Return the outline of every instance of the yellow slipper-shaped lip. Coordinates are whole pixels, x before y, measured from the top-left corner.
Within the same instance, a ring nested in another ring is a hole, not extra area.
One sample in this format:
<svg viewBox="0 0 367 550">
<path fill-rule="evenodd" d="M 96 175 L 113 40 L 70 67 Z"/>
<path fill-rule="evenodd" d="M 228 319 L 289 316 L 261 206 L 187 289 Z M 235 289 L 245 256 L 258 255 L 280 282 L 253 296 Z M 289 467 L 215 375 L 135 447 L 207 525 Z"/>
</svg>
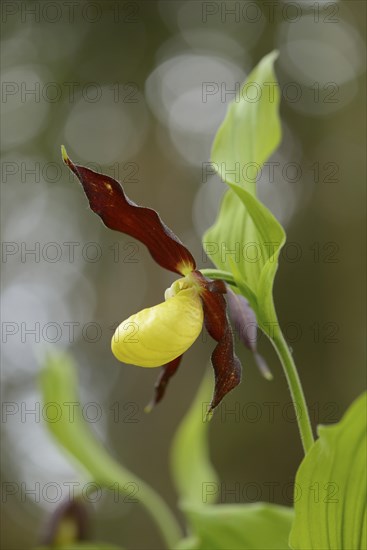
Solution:
<svg viewBox="0 0 367 550">
<path fill-rule="evenodd" d="M 113 353 L 118 360 L 128 364 L 144 367 L 158 367 L 170 362 L 184 353 L 194 342 L 200 334 L 203 323 L 203 308 L 197 289 L 193 287 L 181 289 L 171 297 L 170 289 L 166 293 L 166 301 L 150 308 L 145 309 L 131 316 L 120 324 L 114 334 L 111 345 Z"/>
</svg>

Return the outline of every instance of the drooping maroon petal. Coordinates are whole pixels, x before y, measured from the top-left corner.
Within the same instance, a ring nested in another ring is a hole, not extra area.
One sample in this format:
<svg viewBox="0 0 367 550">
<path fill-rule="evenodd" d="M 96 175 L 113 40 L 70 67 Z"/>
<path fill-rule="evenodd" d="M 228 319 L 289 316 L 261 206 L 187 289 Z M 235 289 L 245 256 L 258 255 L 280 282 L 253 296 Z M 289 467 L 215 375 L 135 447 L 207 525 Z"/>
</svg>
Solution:
<svg viewBox="0 0 367 550">
<path fill-rule="evenodd" d="M 145 244 L 155 261 L 162 267 L 179 274 L 185 274 L 195 269 L 195 261 L 191 254 L 178 238 L 164 223 L 155 210 L 137 205 L 126 196 L 120 183 L 106 175 L 100 174 L 82 166 L 73 164 L 63 148 L 63 160 L 78 178 L 82 185 L 92 210 L 99 215 L 105 225 L 111 229 L 130 235 Z"/>
<path fill-rule="evenodd" d="M 234 352 L 233 340 L 233 336 L 230 328 L 227 327 L 212 354 L 211 358 L 215 374 L 215 386 L 214 395 L 211 402 L 209 411 L 214 410 L 225 396 L 240 383 L 242 374 L 242 367 L 240 362 Z M 209 315 L 207 313 L 207 317 L 206 328 L 210 334 L 210 330 L 213 325 Z"/>
<path fill-rule="evenodd" d="M 234 343 L 232 330 L 228 320 L 226 309 L 226 303 L 223 293 L 225 290 L 225 285 L 218 282 L 214 285 L 201 274 L 195 270 L 195 275 L 202 287 L 202 291 L 201 296 L 203 304 L 204 316 L 204 323 L 211 337 L 215 339 L 218 343 L 211 356 L 215 377 L 215 385 L 214 394 L 210 406 L 209 412 L 216 408 L 223 398 L 240 383 L 241 379 L 242 369 L 241 364 L 234 351 Z"/>
<path fill-rule="evenodd" d="M 155 384 L 154 389 L 154 395 L 152 400 L 145 408 L 145 412 L 150 412 L 156 404 L 160 402 L 164 396 L 166 388 L 170 379 L 176 372 L 180 364 L 182 357 L 182 355 L 163 366 L 159 376 Z"/>
<path fill-rule="evenodd" d="M 266 379 L 270 380 L 273 378 L 265 360 L 257 351 L 257 332 L 258 328 L 256 316 L 249 303 L 243 296 L 235 293 L 227 286 L 227 299 L 229 314 L 233 326 L 236 333 L 245 346 L 253 352 L 256 363 L 261 373 Z"/>
</svg>

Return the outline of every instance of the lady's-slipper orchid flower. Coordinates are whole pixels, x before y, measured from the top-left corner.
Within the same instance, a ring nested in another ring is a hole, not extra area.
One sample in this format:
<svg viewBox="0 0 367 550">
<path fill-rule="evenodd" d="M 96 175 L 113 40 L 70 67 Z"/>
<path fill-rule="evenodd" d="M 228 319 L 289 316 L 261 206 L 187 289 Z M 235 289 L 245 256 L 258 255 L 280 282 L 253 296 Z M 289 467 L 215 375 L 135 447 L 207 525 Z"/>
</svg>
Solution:
<svg viewBox="0 0 367 550">
<path fill-rule="evenodd" d="M 163 222 L 155 210 L 137 205 L 126 196 L 120 183 L 110 177 L 73 163 L 62 147 L 63 160 L 79 179 L 93 211 L 98 214 L 107 227 L 129 235 L 145 244 L 155 261 L 162 267 L 181 275 L 165 293 L 165 301 L 153 307 L 145 309 L 129 318 L 118 326 L 112 339 L 112 351 L 118 360 L 143 367 L 164 367 L 156 384 L 153 404 L 158 403 L 163 397 L 168 381 L 177 370 L 183 353 L 192 345 L 199 335 L 204 324 L 210 335 L 217 343 L 211 357 L 215 375 L 215 389 L 209 410 L 214 409 L 228 392 L 238 385 L 241 379 L 241 364 L 234 352 L 233 334 L 227 317 L 226 302 L 223 295 L 227 290 L 225 283 L 219 280 L 211 281 L 196 269 L 196 263 L 190 252 Z"/>
</svg>

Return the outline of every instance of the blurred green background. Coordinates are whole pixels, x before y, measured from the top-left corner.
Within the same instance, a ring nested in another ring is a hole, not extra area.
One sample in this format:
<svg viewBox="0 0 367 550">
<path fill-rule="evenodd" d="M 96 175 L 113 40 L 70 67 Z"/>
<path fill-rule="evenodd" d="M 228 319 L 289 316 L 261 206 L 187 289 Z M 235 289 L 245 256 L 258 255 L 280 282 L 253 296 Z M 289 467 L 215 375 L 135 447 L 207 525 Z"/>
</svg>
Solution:
<svg viewBox="0 0 367 550">
<path fill-rule="evenodd" d="M 364 1 L 332 2 L 299 2 L 101 1 L 69 2 L 2 2 L 2 189 L 3 193 L 2 322 L 2 549 L 30 549 L 37 543 L 48 518 L 72 483 L 80 481 L 79 473 L 54 444 L 43 426 L 37 374 L 47 350 L 68 349 L 79 363 L 80 391 L 86 417 L 112 454 L 156 488 L 173 507 L 176 498 L 169 474 L 169 449 L 174 431 L 189 405 L 208 362 L 214 343 L 205 334 L 188 352 L 163 401 L 150 415 L 144 414 L 158 371 L 118 364 L 109 350 L 113 327 L 134 312 L 159 302 L 175 277 L 156 266 L 144 247 L 130 238 L 107 230 L 88 209 L 81 189 L 60 161 L 60 143 L 64 143 L 72 159 L 118 178 L 134 202 L 154 207 L 194 254 L 200 267 L 211 266 L 201 247 L 201 236 L 214 220 L 224 187 L 216 176 L 203 174 L 203 164 L 209 160 L 211 142 L 236 88 L 262 56 L 276 47 L 281 52 L 275 67 L 283 94 L 282 106 L 283 142 L 259 181 L 259 195 L 286 227 L 289 244 L 282 257 L 275 288 L 277 310 L 300 372 L 314 424 L 335 422 L 364 387 L 365 333 L 364 257 L 365 201 L 365 92 L 364 23 L 367 9 Z M 269 501 L 291 505 L 293 477 L 303 455 L 285 380 L 275 354 L 261 334 L 259 346 L 275 376 L 271 384 L 261 378 L 250 354 L 237 343 L 244 369 L 243 384 L 226 398 L 210 425 L 211 456 L 222 480 L 220 502 Z M 154 526 L 138 504 L 117 502 L 105 491 L 92 510 L 93 538 L 135 549 L 161 548 L 161 542 Z"/>
</svg>

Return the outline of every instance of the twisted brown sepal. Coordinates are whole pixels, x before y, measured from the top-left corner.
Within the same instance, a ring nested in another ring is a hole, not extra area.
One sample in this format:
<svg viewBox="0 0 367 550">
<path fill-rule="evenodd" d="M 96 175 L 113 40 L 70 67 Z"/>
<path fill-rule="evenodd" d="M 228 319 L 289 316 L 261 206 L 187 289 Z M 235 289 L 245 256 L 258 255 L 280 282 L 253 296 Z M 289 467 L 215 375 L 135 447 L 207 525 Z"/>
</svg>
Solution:
<svg viewBox="0 0 367 550">
<path fill-rule="evenodd" d="M 163 366 L 160 374 L 155 384 L 154 389 L 154 395 L 152 400 L 145 408 L 145 412 L 150 412 L 154 407 L 157 404 L 161 401 L 164 396 L 168 383 L 171 378 L 176 372 L 180 364 L 182 357 L 182 355 Z"/>
<path fill-rule="evenodd" d="M 88 540 L 88 535 L 89 531 L 88 524 L 88 516 L 86 508 L 81 501 L 76 499 L 65 501 L 59 505 L 51 517 L 42 537 L 41 543 L 46 546 L 62 546 Z"/>
<path fill-rule="evenodd" d="M 106 175 L 100 174 L 80 165 L 75 165 L 68 156 L 64 148 L 62 146 L 62 155 L 65 163 L 77 177 L 81 183 L 90 205 L 92 211 L 99 215 L 105 225 L 109 228 L 129 235 L 146 245 L 154 260 L 162 267 L 176 273 L 184 274 L 195 269 L 195 261 L 191 254 L 178 238 L 164 223 L 155 210 L 137 205 L 126 196 L 120 183 Z"/>
<path fill-rule="evenodd" d="M 233 326 L 236 333 L 247 348 L 253 352 L 256 363 L 261 373 L 266 379 L 271 380 L 273 377 L 271 372 L 264 358 L 257 352 L 257 332 L 258 328 L 256 316 L 249 303 L 243 296 L 235 293 L 227 286 L 227 299 L 229 314 Z"/>
<path fill-rule="evenodd" d="M 201 296 L 203 304 L 205 326 L 211 337 L 217 341 L 218 343 L 213 352 L 211 358 L 215 376 L 215 385 L 214 394 L 209 409 L 209 413 L 215 409 L 225 396 L 240 383 L 242 371 L 241 363 L 235 354 L 234 349 L 233 333 L 227 316 L 225 299 L 223 295 L 227 291 L 225 283 L 221 281 L 210 281 L 203 276 L 200 272 L 195 271 L 195 275 L 202 288 Z"/>
</svg>

